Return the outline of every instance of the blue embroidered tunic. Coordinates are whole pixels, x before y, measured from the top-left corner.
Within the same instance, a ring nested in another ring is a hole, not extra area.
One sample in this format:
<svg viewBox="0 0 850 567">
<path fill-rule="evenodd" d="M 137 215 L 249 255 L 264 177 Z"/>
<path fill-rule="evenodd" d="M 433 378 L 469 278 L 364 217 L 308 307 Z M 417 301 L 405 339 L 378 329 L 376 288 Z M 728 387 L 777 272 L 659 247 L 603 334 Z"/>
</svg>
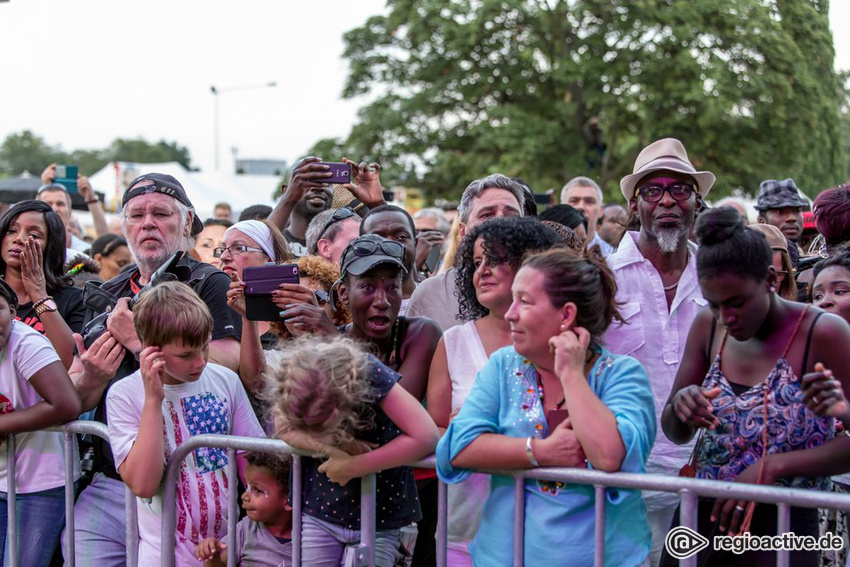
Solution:
<svg viewBox="0 0 850 567">
<path fill-rule="evenodd" d="M 452 422 L 437 448 L 438 475 L 446 483 L 457 483 L 468 477 L 471 471 L 453 467 L 450 461 L 482 433 L 494 433 L 515 437 L 545 438 L 549 433 L 538 391 L 538 375 L 534 367 L 509 346 L 494 353 L 477 377 L 473 388 L 459 414 Z M 539 567 L 570 565 L 592 565 L 594 554 L 594 490 L 592 486 L 528 480 L 525 484 L 525 525 L 524 564 Z M 655 437 L 656 427 L 652 394 L 644 368 L 632 357 L 615 355 L 603 349 L 588 378 L 591 389 L 614 414 L 627 453 L 620 470 L 624 472 L 642 473 Z M 625 566 L 641 564 L 647 556 L 651 545 L 651 535 L 646 519 L 646 510 L 640 491 L 611 488 L 607 490 L 605 559 L 607 565 Z M 501 567 L 512 564 L 514 491 L 512 478 L 492 476 L 491 493 L 484 507 L 482 523 L 471 547 L 475 567 Z"/>
</svg>

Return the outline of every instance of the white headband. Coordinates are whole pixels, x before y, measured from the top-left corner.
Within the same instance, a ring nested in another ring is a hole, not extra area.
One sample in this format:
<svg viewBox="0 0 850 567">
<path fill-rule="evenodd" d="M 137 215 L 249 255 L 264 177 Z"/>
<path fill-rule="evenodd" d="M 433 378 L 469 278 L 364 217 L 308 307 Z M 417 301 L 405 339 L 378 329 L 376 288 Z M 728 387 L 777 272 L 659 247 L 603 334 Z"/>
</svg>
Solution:
<svg viewBox="0 0 850 567">
<path fill-rule="evenodd" d="M 247 220 L 238 222 L 227 229 L 224 234 L 224 237 L 233 230 L 237 230 L 254 240 L 270 259 L 271 262 L 277 262 L 270 230 L 266 224 L 257 220 Z"/>
</svg>

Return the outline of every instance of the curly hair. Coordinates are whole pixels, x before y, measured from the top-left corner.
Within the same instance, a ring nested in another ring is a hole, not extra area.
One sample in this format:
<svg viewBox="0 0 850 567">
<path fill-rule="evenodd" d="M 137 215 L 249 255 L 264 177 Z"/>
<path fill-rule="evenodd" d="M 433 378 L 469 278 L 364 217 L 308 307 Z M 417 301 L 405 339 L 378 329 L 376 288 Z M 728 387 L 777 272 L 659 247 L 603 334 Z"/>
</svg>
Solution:
<svg viewBox="0 0 850 567">
<path fill-rule="evenodd" d="M 541 251 L 563 242 L 562 238 L 553 230 L 534 217 L 508 217 L 490 220 L 478 226 L 468 233 L 461 243 L 455 259 L 456 273 L 455 279 L 461 319 L 465 321 L 476 320 L 489 314 L 489 310 L 479 303 L 473 283 L 473 276 L 476 270 L 473 258 L 474 244 L 481 238 L 486 260 L 491 266 L 506 263 L 516 272 L 527 254 Z"/>
<path fill-rule="evenodd" d="M 329 301 L 333 301 L 334 316 L 333 321 L 336 326 L 345 325 L 351 321 L 350 313 L 347 306 L 340 301 L 338 294 L 330 292 L 340 277 L 340 266 L 330 262 L 318 256 L 303 256 L 296 261 L 301 276 L 310 278 L 318 282 L 328 295 Z M 270 330 L 282 340 L 287 340 L 293 337 L 283 322 L 270 322 Z"/>
<path fill-rule="evenodd" d="M 245 452 L 245 458 L 248 464 L 257 467 L 267 468 L 284 493 L 289 493 L 289 479 L 291 467 L 291 457 L 287 454 L 282 454 L 252 451 Z"/>
<path fill-rule="evenodd" d="M 358 431 L 367 428 L 374 418 L 374 412 L 370 406 L 375 399 L 375 393 L 367 379 L 372 363 L 365 351 L 353 340 L 340 336 L 328 341 L 310 336 L 296 338 L 280 351 L 280 356 L 275 366 L 268 369 L 268 386 L 266 396 L 271 403 L 278 435 L 292 430 L 318 436 L 330 436 L 334 446 L 353 440 Z"/>
</svg>

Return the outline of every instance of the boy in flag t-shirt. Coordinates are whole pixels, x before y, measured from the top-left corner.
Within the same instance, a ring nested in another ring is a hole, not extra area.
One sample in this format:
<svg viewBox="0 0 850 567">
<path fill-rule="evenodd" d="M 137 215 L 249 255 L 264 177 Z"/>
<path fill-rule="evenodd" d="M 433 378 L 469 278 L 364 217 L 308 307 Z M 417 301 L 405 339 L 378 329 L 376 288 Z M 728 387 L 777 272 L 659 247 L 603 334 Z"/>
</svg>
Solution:
<svg viewBox="0 0 850 567">
<path fill-rule="evenodd" d="M 155 286 L 144 293 L 134 307 L 134 325 L 143 347 L 140 356 L 140 370 L 115 384 L 107 394 L 106 407 L 110 441 L 117 469 L 122 479 L 137 497 L 139 533 L 139 566 L 160 565 L 162 496 L 165 466 L 173 451 L 190 437 L 204 433 L 256 437 L 265 437 L 237 375 L 224 367 L 206 362 L 213 323 L 208 307 L 189 286 L 178 282 L 166 282 Z M 226 532 L 228 491 L 236 488 L 236 480 L 226 474 L 227 454 L 225 449 L 199 448 L 183 462 L 177 488 L 176 555 L 178 565 L 198 564 L 193 550 L 201 540 L 211 537 L 221 538 Z"/>
</svg>

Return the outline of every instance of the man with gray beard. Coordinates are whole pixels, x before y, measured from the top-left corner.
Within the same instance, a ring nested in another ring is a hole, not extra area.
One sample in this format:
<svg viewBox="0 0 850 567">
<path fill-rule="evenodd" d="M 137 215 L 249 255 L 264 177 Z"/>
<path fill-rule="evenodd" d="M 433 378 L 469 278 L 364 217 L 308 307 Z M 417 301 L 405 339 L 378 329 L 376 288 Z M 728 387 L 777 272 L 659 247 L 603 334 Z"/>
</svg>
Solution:
<svg viewBox="0 0 850 567">
<path fill-rule="evenodd" d="M 614 274 L 618 285 L 617 298 L 625 324 L 612 324 L 603 339 L 612 353 L 632 355 L 646 368 L 652 388 L 659 431 L 661 414 L 670 392 L 684 351 L 688 333 L 695 316 L 706 304 L 698 283 L 696 265 L 696 246 L 688 241 L 688 235 L 705 197 L 716 179 L 712 173 L 697 171 L 688 158 L 685 148 L 679 140 L 669 138 L 654 142 L 640 153 L 635 163 L 633 174 L 624 177 L 620 184 L 623 195 L 641 224 L 640 232 L 626 232 L 617 251 L 606 259 Z M 651 565 L 657 566 L 678 500 L 677 493 L 644 492 L 652 538 Z M 676 475 L 688 461 L 694 445 L 676 445 L 659 433 L 646 463 L 646 472 L 652 474 Z"/>
</svg>

